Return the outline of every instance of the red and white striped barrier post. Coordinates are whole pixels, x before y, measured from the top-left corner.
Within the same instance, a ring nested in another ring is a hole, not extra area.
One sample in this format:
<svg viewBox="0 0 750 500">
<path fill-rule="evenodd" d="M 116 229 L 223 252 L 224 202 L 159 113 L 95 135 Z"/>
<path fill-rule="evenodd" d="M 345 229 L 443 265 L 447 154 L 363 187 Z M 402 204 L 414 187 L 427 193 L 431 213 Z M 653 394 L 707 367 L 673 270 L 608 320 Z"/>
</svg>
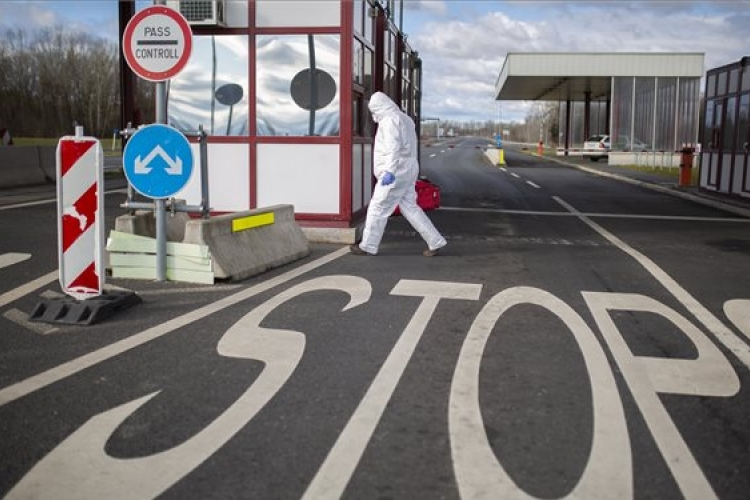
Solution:
<svg viewBox="0 0 750 500">
<path fill-rule="evenodd" d="M 105 278 L 105 270 L 103 266 L 104 235 L 103 186 L 103 151 L 98 139 L 90 137 L 83 137 L 82 127 L 76 127 L 76 136 L 66 136 L 60 139 L 57 149 L 57 189 L 58 223 L 59 280 L 63 292 L 79 301 L 102 295 Z"/>
</svg>

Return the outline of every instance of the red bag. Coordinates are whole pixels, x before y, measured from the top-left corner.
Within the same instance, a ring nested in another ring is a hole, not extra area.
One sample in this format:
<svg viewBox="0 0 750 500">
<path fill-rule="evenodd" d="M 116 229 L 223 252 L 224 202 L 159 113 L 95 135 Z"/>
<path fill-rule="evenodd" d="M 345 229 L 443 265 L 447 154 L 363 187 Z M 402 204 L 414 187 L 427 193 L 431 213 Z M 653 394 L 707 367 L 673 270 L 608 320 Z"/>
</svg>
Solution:
<svg viewBox="0 0 750 500">
<path fill-rule="evenodd" d="M 431 211 L 440 207 L 440 187 L 425 178 L 421 178 L 416 181 L 415 188 L 417 192 L 417 204 L 425 211 Z M 401 215 L 398 205 L 392 215 Z"/>
</svg>

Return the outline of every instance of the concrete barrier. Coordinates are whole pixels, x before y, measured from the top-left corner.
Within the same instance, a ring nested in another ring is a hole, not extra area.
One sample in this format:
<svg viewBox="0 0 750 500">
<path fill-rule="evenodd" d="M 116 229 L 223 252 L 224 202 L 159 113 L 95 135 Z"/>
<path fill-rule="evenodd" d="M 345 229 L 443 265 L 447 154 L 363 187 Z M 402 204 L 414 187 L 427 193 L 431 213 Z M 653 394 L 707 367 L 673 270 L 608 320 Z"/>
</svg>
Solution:
<svg viewBox="0 0 750 500">
<path fill-rule="evenodd" d="M 55 155 L 55 147 L 51 146 L 9 146 L 0 148 L 0 188 L 18 187 L 41 184 L 55 180 L 54 168 L 51 178 L 47 176 L 42 168 L 42 157 L 47 157 L 50 149 L 53 159 Z"/>
<path fill-rule="evenodd" d="M 241 280 L 304 257 L 310 253 L 308 240 L 295 220 L 293 205 L 275 205 L 269 207 L 212 217 L 208 219 L 192 219 L 186 214 L 181 212 L 167 216 L 167 240 L 208 246 L 212 261 L 214 276 L 218 279 Z M 152 211 L 140 210 L 133 215 L 123 215 L 116 219 L 114 230 L 141 236 L 155 237 L 155 220 Z"/>
<path fill-rule="evenodd" d="M 246 278 L 304 257 L 310 253 L 308 240 L 296 222 L 292 205 L 275 205 L 269 207 L 219 216 L 208 219 L 193 219 L 186 223 L 184 243 L 204 244 L 209 247 L 214 265 L 215 278 L 237 280 Z"/>
</svg>

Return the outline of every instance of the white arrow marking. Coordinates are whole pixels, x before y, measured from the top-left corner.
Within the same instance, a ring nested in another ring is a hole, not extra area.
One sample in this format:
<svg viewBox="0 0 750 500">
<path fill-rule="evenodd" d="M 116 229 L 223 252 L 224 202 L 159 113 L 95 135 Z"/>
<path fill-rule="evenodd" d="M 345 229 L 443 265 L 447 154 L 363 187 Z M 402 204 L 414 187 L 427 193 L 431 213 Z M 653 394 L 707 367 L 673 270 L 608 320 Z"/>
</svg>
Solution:
<svg viewBox="0 0 750 500">
<path fill-rule="evenodd" d="M 19 253 L 7 253 L 0 255 L 0 268 L 6 267 L 28 260 L 31 256 L 31 254 Z"/>
<path fill-rule="evenodd" d="M 162 149 L 160 145 L 157 145 L 148 155 L 144 160 L 142 160 L 140 154 L 135 160 L 134 174 L 148 174 L 152 169 L 149 165 L 158 155 L 166 162 L 168 166 L 165 170 L 166 173 L 170 175 L 182 175 L 182 159 L 177 155 L 174 160 Z"/>
</svg>

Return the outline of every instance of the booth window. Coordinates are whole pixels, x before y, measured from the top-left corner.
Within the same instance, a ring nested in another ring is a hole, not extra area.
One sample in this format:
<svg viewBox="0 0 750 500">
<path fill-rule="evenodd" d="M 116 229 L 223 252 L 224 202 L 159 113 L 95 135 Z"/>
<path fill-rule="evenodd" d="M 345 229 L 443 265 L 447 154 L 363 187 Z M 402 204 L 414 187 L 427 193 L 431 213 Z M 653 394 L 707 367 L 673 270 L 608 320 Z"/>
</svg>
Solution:
<svg viewBox="0 0 750 500">
<path fill-rule="evenodd" d="M 258 35 L 256 39 L 256 91 L 257 136 L 338 136 L 340 127 L 340 35 L 317 34 L 287 35 Z"/>
<path fill-rule="evenodd" d="M 248 89 L 248 35 L 209 35 L 194 37 L 192 55 L 186 68 L 170 82 L 168 93 L 168 122 L 183 133 L 195 133 L 201 125 L 204 131 L 210 135 L 223 136 L 247 136 L 249 120 Z"/>
</svg>

